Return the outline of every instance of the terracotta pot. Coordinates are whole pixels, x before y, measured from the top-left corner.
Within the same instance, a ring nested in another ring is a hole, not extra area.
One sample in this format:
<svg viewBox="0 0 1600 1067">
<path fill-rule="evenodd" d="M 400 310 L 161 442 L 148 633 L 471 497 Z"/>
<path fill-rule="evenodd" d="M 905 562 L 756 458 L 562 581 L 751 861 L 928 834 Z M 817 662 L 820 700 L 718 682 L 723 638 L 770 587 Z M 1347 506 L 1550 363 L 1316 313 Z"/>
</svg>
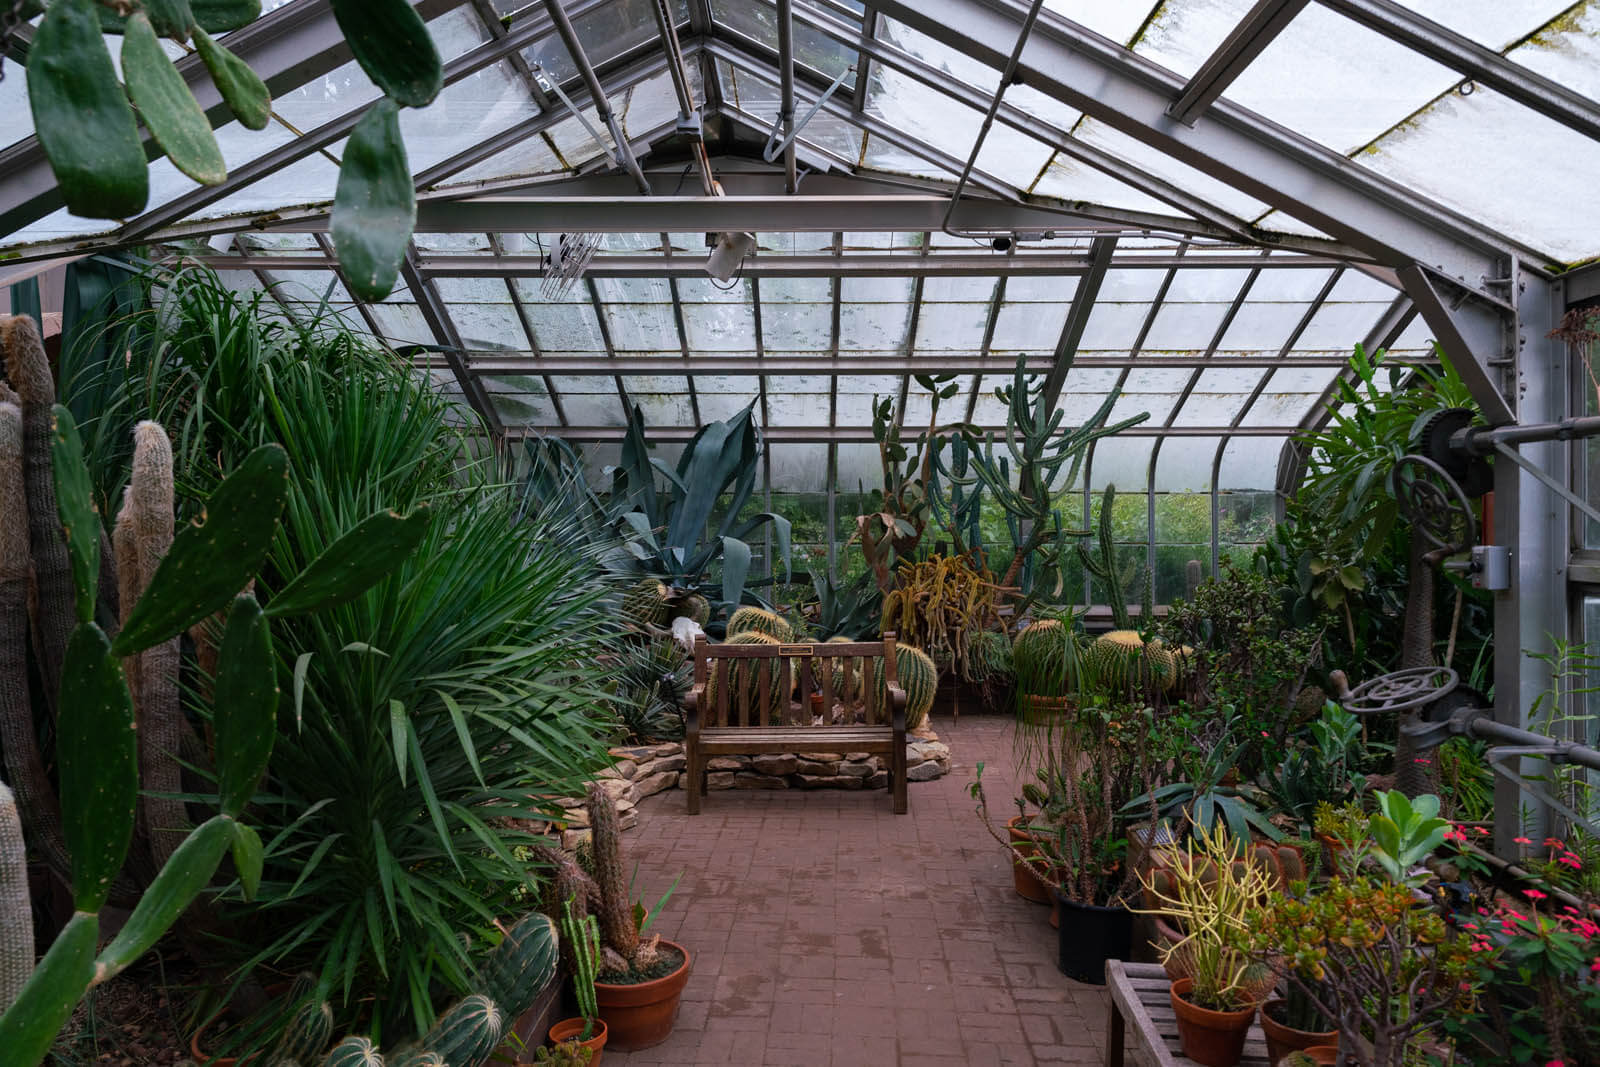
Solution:
<svg viewBox="0 0 1600 1067">
<path fill-rule="evenodd" d="M 1017 696 L 1019 718 L 1028 725 L 1043 726 L 1058 724 L 1073 706 L 1067 696 L 1047 696 L 1020 692 Z"/>
<path fill-rule="evenodd" d="M 1205 1067 L 1235 1067 L 1242 1057 L 1245 1040 L 1256 1011 L 1254 1006 L 1230 1012 L 1205 1009 L 1185 998 L 1192 985 L 1192 979 L 1185 978 L 1171 984 L 1170 997 L 1175 1013 L 1183 1055 Z"/>
<path fill-rule="evenodd" d="M 592 1051 L 588 1067 L 599 1067 L 608 1037 L 607 1026 L 603 1019 L 596 1019 L 594 1024 L 596 1031 L 589 1039 L 576 1042 L 581 1046 Z M 584 1031 L 585 1019 L 581 1017 L 560 1020 L 549 1028 L 549 1038 L 552 1045 L 575 1039 Z"/>
<path fill-rule="evenodd" d="M 595 981 L 598 1010 L 609 1031 L 608 1044 L 616 1050 L 629 1051 L 651 1047 L 664 1041 L 672 1030 L 681 995 L 690 973 L 691 960 L 688 950 L 673 942 L 663 939 L 660 944 L 683 955 L 683 965 L 664 977 L 637 984 L 617 984 Z"/>
<path fill-rule="evenodd" d="M 1309 1047 L 1304 1050 L 1316 1063 L 1330 1067 L 1337 1067 L 1340 1061 L 1337 1043 L 1329 1045 L 1320 1045 Z"/>
<path fill-rule="evenodd" d="M 1269 1063 L 1276 1063 L 1292 1051 L 1305 1050 L 1313 1047 L 1337 1044 L 1338 1030 L 1310 1032 L 1292 1028 L 1276 1020 L 1272 1012 L 1282 1008 L 1286 1003 L 1282 998 L 1273 998 L 1263 1005 L 1260 1013 L 1261 1023 L 1267 1046 Z"/>
<path fill-rule="evenodd" d="M 1020 825 L 1024 820 L 1024 816 L 1019 815 L 1009 819 L 1006 825 L 1012 848 L 1016 854 L 1012 860 L 1014 887 L 1019 896 L 1036 903 L 1047 903 L 1051 900 L 1048 888 L 1020 857 L 1036 855 L 1037 848 L 1030 833 Z"/>
<path fill-rule="evenodd" d="M 200 1027 L 191 1038 L 190 1049 L 191 1057 L 199 1067 L 248 1067 L 256 1062 L 259 1057 L 254 1052 L 239 1058 L 229 1056 L 213 1057 L 203 1051 L 202 1040 L 205 1036 L 206 1030 L 218 1018 L 215 1016 Z"/>
</svg>

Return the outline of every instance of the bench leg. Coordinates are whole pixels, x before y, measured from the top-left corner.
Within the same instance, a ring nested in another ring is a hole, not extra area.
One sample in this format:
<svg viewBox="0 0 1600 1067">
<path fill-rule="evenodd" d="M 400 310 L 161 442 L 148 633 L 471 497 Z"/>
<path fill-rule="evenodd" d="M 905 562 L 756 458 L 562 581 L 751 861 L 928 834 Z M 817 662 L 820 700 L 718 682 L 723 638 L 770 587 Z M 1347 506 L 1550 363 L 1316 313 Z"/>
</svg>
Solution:
<svg viewBox="0 0 1600 1067">
<path fill-rule="evenodd" d="M 908 813 L 905 741 L 901 739 L 896 744 L 890 755 L 889 787 L 892 792 L 893 812 L 898 815 Z"/>
<path fill-rule="evenodd" d="M 686 805 L 687 814 L 696 815 L 700 813 L 700 794 L 704 784 L 704 778 L 701 766 L 704 760 L 696 745 L 692 743 L 687 746 L 687 757 L 685 773 Z"/>
<path fill-rule="evenodd" d="M 1106 1067 L 1124 1067 L 1124 1045 L 1125 1031 L 1124 1022 L 1115 999 L 1110 999 L 1107 1029 Z"/>
</svg>

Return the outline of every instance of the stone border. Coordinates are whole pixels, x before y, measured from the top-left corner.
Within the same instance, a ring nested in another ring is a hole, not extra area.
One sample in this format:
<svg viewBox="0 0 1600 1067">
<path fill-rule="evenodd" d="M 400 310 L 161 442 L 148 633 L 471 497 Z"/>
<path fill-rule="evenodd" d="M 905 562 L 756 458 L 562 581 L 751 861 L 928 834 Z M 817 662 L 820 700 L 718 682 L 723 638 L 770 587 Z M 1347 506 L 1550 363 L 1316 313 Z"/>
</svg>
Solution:
<svg viewBox="0 0 1600 1067">
<path fill-rule="evenodd" d="M 707 791 L 734 789 L 870 789 L 886 787 L 888 776 L 881 757 L 859 752 L 810 751 L 790 754 L 715 757 L 708 760 Z M 623 831 L 637 825 L 636 803 L 644 798 L 683 785 L 686 757 L 681 743 L 667 742 L 648 745 L 614 747 L 608 751 L 617 762 L 596 776 L 616 802 Z M 926 725 L 907 740 L 907 782 L 931 781 L 945 776 L 951 769 L 950 748 Z M 551 824 L 551 831 L 560 830 L 563 847 L 570 849 L 589 837 L 588 818 L 582 797 L 558 799 L 566 817 Z"/>
</svg>

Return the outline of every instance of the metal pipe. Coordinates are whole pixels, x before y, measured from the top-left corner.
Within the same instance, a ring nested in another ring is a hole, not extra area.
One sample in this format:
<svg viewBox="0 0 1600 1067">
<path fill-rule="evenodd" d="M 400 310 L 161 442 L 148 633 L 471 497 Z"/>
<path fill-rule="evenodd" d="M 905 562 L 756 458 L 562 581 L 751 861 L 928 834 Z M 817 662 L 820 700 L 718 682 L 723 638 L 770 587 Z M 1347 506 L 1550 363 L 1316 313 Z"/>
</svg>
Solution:
<svg viewBox="0 0 1600 1067">
<path fill-rule="evenodd" d="M 1479 427 L 1464 429 L 1453 435 L 1450 442 L 1451 449 L 1478 456 L 1494 455 L 1499 445 L 1516 445 L 1527 442 L 1567 441 L 1600 435 L 1600 416 L 1569 417 L 1556 422 L 1511 425 L 1491 428 Z"/>
<path fill-rule="evenodd" d="M 658 31 L 669 59 L 668 66 L 680 110 L 680 124 L 688 124 L 698 113 L 686 72 L 681 45 L 667 0 L 653 0 L 652 9 L 656 19 Z M 715 181 L 702 135 L 693 141 L 693 157 L 700 175 L 703 195 L 708 196 L 721 195 Z"/>
<path fill-rule="evenodd" d="M 1043 4 L 1043 0 L 1033 0 L 1022 24 L 1014 47 L 1003 70 L 998 84 L 970 154 L 963 168 L 941 224 L 942 231 L 953 236 L 975 236 L 971 234 L 953 231 L 950 227 L 950 220 L 974 167 L 988 132 L 993 123 L 1005 91 L 1013 80 L 1024 47 L 1030 35 Z"/>
<path fill-rule="evenodd" d="M 612 136 L 618 161 L 633 178 L 643 194 L 650 195 L 651 189 L 609 104 L 603 88 L 562 5 L 561 0 L 545 0 L 545 6 L 560 36 L 588 89 L 598 115 L 606 125 Z"/>
<path fill-rule="evenodd" d="M 780 105 L 779 116 L 782 121 L 785 140 L 784 159 L 786 192 L 791 195 L 796 194 L 798 182 L 796 152 L 794 141 L 795 91 L 793 35 L 793 0 L 777 0 L 777 39 L 779 54 L 780 86 Z"/>
</svg>

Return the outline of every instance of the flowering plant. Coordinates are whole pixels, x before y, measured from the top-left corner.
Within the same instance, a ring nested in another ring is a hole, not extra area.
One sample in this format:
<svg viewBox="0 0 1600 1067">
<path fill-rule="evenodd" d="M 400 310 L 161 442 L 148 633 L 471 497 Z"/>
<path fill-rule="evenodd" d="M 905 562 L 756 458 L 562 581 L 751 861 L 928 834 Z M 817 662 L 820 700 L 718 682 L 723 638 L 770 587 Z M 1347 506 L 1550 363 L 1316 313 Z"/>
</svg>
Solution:
<svg viewBox="0 0 1600 1067">
<path fill-rule="evenodd" d="M 1472 939 L 1449 929 L 1440 914 L 1419 904 L 1406 886 L 1391 883 L 1334 877 L 1322 892 L 1301 900 L 1274 893 L 1267 905 L 1250 910 L 1236 944 L 1276 968 L 1338 1027 L 1345 1050 L 1361 1050 L 1361 1061 L 1381 1067 L 1400 1067 L 1412 1038 L 1439 1026 L 1445 1016 L 1471 1011 L 1482 979 L 1481 967 L 1498 951 L 1492 946 L 1476 950 Z"/>
</svg>

